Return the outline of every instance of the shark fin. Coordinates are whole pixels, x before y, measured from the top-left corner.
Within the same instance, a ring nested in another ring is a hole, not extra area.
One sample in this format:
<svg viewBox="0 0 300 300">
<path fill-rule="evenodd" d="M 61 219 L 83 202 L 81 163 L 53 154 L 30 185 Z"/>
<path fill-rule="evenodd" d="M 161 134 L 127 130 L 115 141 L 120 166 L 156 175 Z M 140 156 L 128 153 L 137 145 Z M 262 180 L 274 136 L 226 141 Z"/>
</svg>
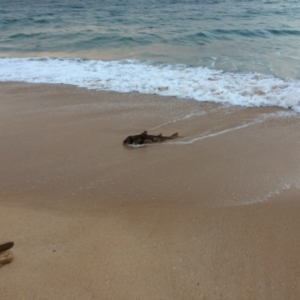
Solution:
<svg viewBox="0 0 300 300">
<path fill-rule="evenodd" d="M 158 135 L 158 137 L 162 137 L 162 133 Z"/>
<path fill-rule="evenodd" d="M 142 135 L 147 135 L 147 131 L 145 131 L 140 134 Z"/>
<path fill-rule="evenodd" d="M 178 137 L 178 133 L 174 133 L 171 137 L 172 138 L 177 138 Z"/>
</svg>

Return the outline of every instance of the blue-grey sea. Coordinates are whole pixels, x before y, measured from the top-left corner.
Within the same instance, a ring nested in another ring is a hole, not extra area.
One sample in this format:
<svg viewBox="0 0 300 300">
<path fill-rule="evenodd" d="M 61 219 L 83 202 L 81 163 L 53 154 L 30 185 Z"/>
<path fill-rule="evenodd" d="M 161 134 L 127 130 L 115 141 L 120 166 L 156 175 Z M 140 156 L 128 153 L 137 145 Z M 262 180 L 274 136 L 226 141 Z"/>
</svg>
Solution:
<svg viewBox="0 0 300 300">
<path fill-rule="evenodd" d="M 136 91 L 141 93 L 174 96 L 183 99 L 191 99 L 245 106 L 277 106 L 300 111 L 300 2 L 295 0 L 132 0 L 39 0 L 0 0 L 0 81 L 20 81 L 46 83 L 70 84 L 85 88 L 100 90 L 126 92 Z"/>
</svg>

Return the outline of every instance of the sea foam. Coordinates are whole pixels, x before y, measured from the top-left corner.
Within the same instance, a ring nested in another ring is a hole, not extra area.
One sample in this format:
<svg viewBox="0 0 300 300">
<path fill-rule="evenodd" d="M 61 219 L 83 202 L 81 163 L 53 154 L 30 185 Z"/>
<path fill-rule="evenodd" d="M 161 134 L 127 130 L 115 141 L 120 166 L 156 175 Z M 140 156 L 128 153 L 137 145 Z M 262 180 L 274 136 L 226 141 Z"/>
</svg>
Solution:
<svg viewBox="0 0 300 300">
<path fill-rule="evenodd" d="M 300 81 L 289 79 L 283 79 L 268 75 L 253 73 L 242 73 L 226 72 L 199 66 L 195 67 L 177 64 L 156 64 L 134 60 L 105 61 L 95 60 L 49 58 L 0 58 L 0 81 L 20 81 L 33 83 L 68 84 L 89 89 L 123 92 L 138 92 L 146 94 L 156 94 L 164 96 L 175 96 L 179 98 L 221 103 L 250 107 L 261 106 L 276 106 L 286 108 L 292 108 L 296 111 L 300 112 Z"/>
</svg>

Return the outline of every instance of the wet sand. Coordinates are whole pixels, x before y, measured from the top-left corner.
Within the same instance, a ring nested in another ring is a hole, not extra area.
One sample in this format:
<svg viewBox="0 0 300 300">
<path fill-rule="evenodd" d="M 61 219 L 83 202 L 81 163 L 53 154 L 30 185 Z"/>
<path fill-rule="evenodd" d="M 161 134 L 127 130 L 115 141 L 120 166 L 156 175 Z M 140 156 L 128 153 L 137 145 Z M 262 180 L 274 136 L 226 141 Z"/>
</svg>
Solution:
<svg viewBox="0 0 300 300">
<path fill-rule="evenodd" d="M 14 240 L 14 262 L 0 269 L 0 291 L 3 299 L 299 299 L 300 295 L 300 217 L 299 191 L 300 185 L 300 117 L 291 112 L 270 108 L 242 108 L 131 93 L 124 94 L 90 91 L 69 86 L 2 83 L 0 98 L 0 217 L 1 221 L 0 242 Z M 145 130 L 153 134 L 169 135 L 179 131 L 180 139 L 171 142 L 134 148 L 122 146 L 123 139 L 130 134 L 137 134 Z"/>
</svg>

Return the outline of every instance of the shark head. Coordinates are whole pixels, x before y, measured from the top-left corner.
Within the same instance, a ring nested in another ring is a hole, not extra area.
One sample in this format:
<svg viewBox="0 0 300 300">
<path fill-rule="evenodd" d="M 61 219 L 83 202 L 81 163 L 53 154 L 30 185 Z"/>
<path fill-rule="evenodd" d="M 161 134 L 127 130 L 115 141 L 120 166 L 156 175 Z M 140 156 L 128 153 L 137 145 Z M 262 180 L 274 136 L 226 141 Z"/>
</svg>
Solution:
<svg viewBox="0 0 300 300">
<path fill-rule="evenodd" d="M 132 136 L 128 136 L 123 142 L 123 144 L 133 144 L 134 140 Z"/>
</svg>

